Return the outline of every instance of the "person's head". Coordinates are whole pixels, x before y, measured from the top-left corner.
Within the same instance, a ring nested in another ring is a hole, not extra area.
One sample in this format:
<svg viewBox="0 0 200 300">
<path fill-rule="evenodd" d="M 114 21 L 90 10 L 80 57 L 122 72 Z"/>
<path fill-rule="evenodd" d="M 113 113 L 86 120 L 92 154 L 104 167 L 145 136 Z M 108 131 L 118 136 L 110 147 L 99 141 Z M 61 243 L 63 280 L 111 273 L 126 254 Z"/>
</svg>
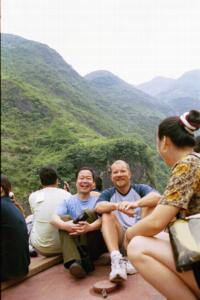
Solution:
<svg viewBox="0 0 200 300">
<path fill-rule="evenodd" d="M 70 187 L 68 182 L 66 181 L 64 181 L 64 188 L 63 186 L 64 190 L 65 190 L 69 192 L 70 192 Z"/>
<path fill-rule="evenodd" d="M 6 176 L 2 174 L 1 175 L 1 197 L 5 196 L 10 197 L 11 200 L 16 207 L 20 210 L 23 215 L 25 215 L 24 210 L 21 204 L 19 204 L 15 198 L 15 196 L 13 192 L 12 191 L 12 187 L 10 182 L 7 176 Z"/>
<path fill-rule="evenodd" d="M 122 160 L 116 160 L 111 166 L 111 179 L 114 186 L 120 191 L 122 190 L 123 191 L 130 188 L 131 182 L 131 172 L 130 167 L 128 163 Z"/>
<path fill-rule="evenodd" d="M 163 159 L 165 160 L 166 164 L 170 165 L 174 164 L 175 152 L 188 151 L 192 151 L 195 145 L 195 141 L 194 132 L 200 128 L 200 111 L 192 110 L 189 112 L 185 113 L 179 117 L 177 116 L 168 117 L 161 122 L 158 128 L 157 147 L 158 150 Z"/>
<path fill-rule="evenodd" d="M 194 151 L 200 153 L 200 135 L 196 137 L 195 140 L 195 144 Z"/>
<path fill-rule="evenodd" d="M 47 166 L 42 168 L 41 167 L 39 174 L 39 175 L 41 182 L 42 185 L 45 186 L 57 185 L 58 183 L 58 175 L 56 169 L 52 168 L 54 167 Z"/>
<path fill-rule="evenodd" d="M 77 192 L 80 196 L 81 195 L 85 197 L 88 197 L 94 186 L 94 172 L 91 168 L 87 167 L 81 167 L 76 173 L 76 184 Z"/>
<path fill-rule="evenodd" d="M 1 196 L 9 196 L 9 194 L 11 191 L 11 184 L 7 176 L 2 174 L 1 175 Z"/>
<path fill-rule="evenodd" d="M 93 190 L 98 191 L 96 192 L 101 192 L 103 188 L 102 178 L 99 176 L 95 174 L 94 182 L 94 186 Z"/>
</svg>

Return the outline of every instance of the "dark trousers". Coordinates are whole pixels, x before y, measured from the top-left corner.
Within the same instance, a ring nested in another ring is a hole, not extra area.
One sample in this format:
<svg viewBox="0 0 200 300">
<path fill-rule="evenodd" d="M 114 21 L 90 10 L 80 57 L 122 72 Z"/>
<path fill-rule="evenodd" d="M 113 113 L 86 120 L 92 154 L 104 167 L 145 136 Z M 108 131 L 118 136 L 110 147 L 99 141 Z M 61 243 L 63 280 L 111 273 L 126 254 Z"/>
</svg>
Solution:
<svg viewBox="0 0 200 300">
<path fill-rule="evenodd" d="M 96 260 L 100 255 L 108 251 L 104 241 L 101 231 L 99 230 L 94 231 L 79 235 L 80 236 L 71 236 L 68 232 L 63 230 L 59 230 L 59 232 L 63 257 L 64 266 L 68 269 L 69 262 L 74 260 L 78 260 L 81 261 L 82 259 L 82 254 L 80 250 L 80 248 L 87 249 L 87 252 L 89 256 L 92 261 Z M 87 220 L 88 223 L 93 223 L 97 218 L 97 217 L 96 213 L 92 210 L 87 210 L 87 213 L 89 217 Z M 62 216 L 62 220 L 67 221 L 67 220 L 71 220 L 71 216 Z"/>
</svg>

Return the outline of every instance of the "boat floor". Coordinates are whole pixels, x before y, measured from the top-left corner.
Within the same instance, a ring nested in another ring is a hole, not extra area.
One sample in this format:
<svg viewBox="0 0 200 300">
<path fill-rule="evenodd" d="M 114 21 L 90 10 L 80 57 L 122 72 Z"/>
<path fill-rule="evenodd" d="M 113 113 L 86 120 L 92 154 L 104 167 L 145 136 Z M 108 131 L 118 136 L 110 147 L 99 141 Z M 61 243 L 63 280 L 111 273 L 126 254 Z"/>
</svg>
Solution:
<svg viewBox="0 0 200 300">
<path fill-rule="evenodd" d="M 62 263 L 53 266 L 31 277 L 27 278 L 23 281 L 2 291 L 1 292 L 1 300 L 69 300 L 94 300 L 103 299 L 102 295 L 93 291 L 93 285 L 98 281 L 107 279 L 110 271 L 110 266 L 100 265 L 97 261 L 95 271 L 83 279 L 76 279 L 71 276 L 67 270 L 63 267 Z M 137 274 L 128 276 L 128 280 L 121 286 L 111 293 L 107 294 L 110 300 L 119 300 L 123 299 L 130 300 L 164 300 L 165 298 L 146 282 L 139 274 Z M 33 259 L 37 262 L 37 257 Z"/>
</svg>

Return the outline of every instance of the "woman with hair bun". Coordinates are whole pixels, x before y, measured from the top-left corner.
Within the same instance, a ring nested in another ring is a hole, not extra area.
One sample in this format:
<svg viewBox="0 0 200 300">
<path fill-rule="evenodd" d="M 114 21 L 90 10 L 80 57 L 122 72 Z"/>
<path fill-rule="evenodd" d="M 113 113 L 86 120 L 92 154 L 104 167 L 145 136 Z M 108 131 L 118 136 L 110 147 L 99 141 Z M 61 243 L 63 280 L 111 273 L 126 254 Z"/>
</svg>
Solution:
<svg viewBox="0 0 200 300">
<path fill-rule="evenodd" d="M 171 175 L 168 184 L 160 201 L 152 213 L 130 228 L 126 232 L 125 244 L 127 248 L 128 257 L 131 262 L 145 279 L 169 300 L 176 299 L 187 300 L 200 299 L 200 290 L 198 285 L 200 280 L 200 262 L 196 264 L 194 269 L 186 272 L 177 272 L 174 261 L 171 245 L 170 245 L 168 233 L 162 232 L 167 226 L 178 214 L 185 213 L 189 216 L 200 213 L 200 154 L 193 151 L 195 141 L 194 132 L 200 128 L 200 111 L 193 110 L 178 117 L 176 116 L 167 118 L 161 122 L 158 128 L 157 147 L 159 153 L 167 165 L 171 167 Z"/>
</svg>

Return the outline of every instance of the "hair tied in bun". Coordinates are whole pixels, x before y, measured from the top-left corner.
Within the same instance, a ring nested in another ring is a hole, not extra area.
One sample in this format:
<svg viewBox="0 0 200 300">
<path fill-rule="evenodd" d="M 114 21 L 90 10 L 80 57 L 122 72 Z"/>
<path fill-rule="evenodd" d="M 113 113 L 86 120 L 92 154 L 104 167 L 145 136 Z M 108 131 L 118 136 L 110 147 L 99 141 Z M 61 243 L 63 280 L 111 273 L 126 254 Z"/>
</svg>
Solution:
<svg viewBox="0 0 200 300">
<path fill-rule="evenodd" d="M 193 135 L 194 135 L 194 131 L 198 129 L 197 128 L 193 126 L 189 123 L 188 118 L 187 118 L 189 114 L 189 112 L 186 112 L 180 116 L 180 125 L 182 125 L 187 132 Z"/>
</svg>

